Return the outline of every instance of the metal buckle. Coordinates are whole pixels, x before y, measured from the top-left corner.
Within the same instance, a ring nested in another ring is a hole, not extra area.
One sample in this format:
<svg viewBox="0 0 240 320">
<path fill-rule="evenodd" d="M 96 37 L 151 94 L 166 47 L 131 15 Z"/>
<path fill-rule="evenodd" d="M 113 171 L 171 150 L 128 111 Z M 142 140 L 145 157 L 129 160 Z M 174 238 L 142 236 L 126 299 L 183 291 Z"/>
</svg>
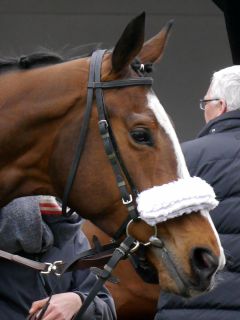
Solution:
<svg viewBox="0 0 240 320">
<path fill-rule="evenodd" d="M 108 129 L 108 124 L 107 120 L 103 119 L 103 120 L 98 121 L 99 127 L 103 122 L 104 124 L 106 129 L 107 127 Z"/>
<path fill-rule="evenodd" d="M 124 205 L 128 205 L 128 204 L 132 203 L 133 199 L 131 194 L 129 194 L 129 199 L 128 200 L 124 200 L 122 197 L 122 202 Z"/>
<path fill-rule="evenodd" d="M 63 261 L 59 260 L 61 261 L 56 261 L 52 263 L 45 262 L 45 265 L 49 267 L 48 268 L 46 271 L 41 271 L 42 274 L 50 274 L 52 273 L 56 275 L 57 276 L 61 276 L 61 273 L 58 272 L 58 267 L 63 264 Z"/>
</svg>

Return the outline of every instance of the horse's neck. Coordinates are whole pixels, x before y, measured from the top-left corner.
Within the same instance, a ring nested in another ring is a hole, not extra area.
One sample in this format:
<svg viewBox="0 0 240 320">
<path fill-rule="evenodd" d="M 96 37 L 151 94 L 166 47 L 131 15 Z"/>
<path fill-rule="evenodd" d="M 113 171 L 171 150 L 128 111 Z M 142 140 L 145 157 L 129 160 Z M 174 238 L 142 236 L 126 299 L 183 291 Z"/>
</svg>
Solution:
<svg viewBox="0 0 240 320">
<path fill-rule="evenodd" d="M 34 194 L 50 194 L 54 195 L 48 171 L 49 169 L 49 164 L 55 139 L 69 115 L 71 110 L 81 98 L 81 68 L 71 67 L 71 61 L 67 67 L 65 64 L 6 74 L 0 77 L 0 89 L 1 93 L 0 104 L 0 125 L 1 129 L 0 142 L 0 180 L 1 184 L 0 199 L 0 206 L 15 197 Z"/>
</svg>

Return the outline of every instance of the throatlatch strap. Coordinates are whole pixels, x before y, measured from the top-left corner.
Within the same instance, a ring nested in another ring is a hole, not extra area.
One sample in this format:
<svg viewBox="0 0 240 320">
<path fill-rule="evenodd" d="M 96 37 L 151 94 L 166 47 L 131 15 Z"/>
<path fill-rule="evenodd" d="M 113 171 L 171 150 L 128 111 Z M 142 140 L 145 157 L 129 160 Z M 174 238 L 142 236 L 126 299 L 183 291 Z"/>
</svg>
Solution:
<svg viewBox="0 0 240 320">
<path fill-rule="evenodd" d="M 62 211 L 65 216 L 67 216 L 71 214 L 67 214 L 67 203 L 71 189 L 72 189 L 73 184 L 76 174 L 81 157 L 85 145 L 91 114 L 93 102 L 93 90 L 92 88 L 88 88 L 87 95 L 87 103 L 81 128 L 80 133 L 79 141 L 77 145 L 76 152 L 75 156 L 72 163 L 65 188 L 62 203 Z M 95 69 L 96 59 L 96 55 L 93 54 L 92 58 L 91 58 L 89 74 L 89 81 L 93 82 L 94 80 Z"/>
</svg>

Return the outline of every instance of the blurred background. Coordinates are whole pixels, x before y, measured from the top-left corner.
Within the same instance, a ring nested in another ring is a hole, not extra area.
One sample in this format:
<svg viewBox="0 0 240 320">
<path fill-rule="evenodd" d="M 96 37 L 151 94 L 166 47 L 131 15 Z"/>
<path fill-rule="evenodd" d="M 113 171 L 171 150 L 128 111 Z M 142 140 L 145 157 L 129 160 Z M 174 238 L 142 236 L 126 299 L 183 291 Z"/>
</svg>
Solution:
<svg viewBox="0 0 240 320">
<path fill-rule="evenodd" d="M 102 47 L 107 48 L 113 47 L 127 24 L 132 18 L 143 11 L 147 13 L 146 28 L 146 39 L 156 34 L 169 19 L 174 19 L 175 23 L 163 58 L 154 73 L 154 89 L 166 110 L 174 121 L 177 133 L 180 141 L 188 140 L 194 138 L 203 125 L 204 121 L 202 112 L 199 108 L 199 99 L 203 97 L 209 85 L 210 78 L 213 72 L 224 67 L 232 64 L 232 59 L 223 12 L 210 0 L 101 0 L 40 0 L 0 0 L 0 56 L 18 56 L 45 48 L 59 52 L 73 52 L 71 48 L 90 43 L 102 43 Z"/>
</svg>

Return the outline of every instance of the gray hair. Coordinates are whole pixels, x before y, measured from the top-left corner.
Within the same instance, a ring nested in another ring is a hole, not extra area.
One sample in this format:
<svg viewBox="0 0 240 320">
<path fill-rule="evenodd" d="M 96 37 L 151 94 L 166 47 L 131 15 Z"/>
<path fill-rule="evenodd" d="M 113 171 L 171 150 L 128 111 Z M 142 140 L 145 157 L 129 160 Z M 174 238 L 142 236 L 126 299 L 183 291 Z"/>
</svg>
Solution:
<svg viewBox="0 0 240 320">
<path fill-rule="evenodd" d="M 222 69 L 214 73 L 212 79 L 210 87 L 211 97 L 214 98 L 225 99 L 225 100 L 227 104 L 227 111 L 232 111 L 238 109 L 240 109 L 240 65 L 235 65 L 230 67 Z"/>
</svg>

